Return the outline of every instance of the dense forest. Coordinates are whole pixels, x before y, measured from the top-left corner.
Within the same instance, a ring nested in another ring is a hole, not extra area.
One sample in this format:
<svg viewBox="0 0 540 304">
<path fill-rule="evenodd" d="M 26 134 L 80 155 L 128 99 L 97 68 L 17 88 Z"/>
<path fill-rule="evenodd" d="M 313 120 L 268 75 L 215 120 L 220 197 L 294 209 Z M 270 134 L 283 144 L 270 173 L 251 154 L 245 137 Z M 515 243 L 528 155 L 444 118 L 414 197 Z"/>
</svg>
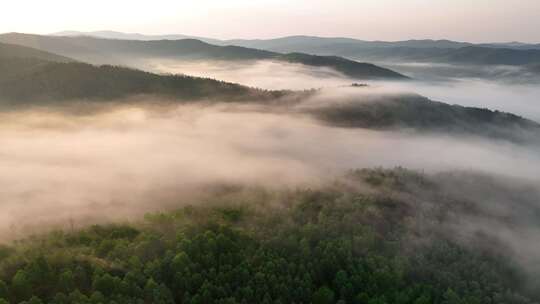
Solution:
<svg viewBox="0 0 540 304">
<path fill-rule="evenodd" d="M 465 214 L 495 218 L 475 202 L 445 191 L 440 178 L 398 168 L 391 170 L 356 170 L 322 188 L 281 190 L 224 185 L 212 187 L 208 198 L 175 210 L 149 214 L 140 222 L 120 224 L 100 225 L 53 232 L 44 236 L 36 236 L 0 248 L 0 303 L 265 303 L 357 303 L 361 304 L 406 303 L 416 304 L 433 303 L 455 304 L 530 303 L 540 300 L 540 295 L 529 280 L 531 275 L 515 263 L 505 246 L 494 237 L 484 234 L 474 235 L 467 241 L 455 238 L 446 227 L 454 219 Z M 465 184 L 463 176 L 450 174 L 446 179 Z M 500 219 L 500 225 L 512 225 L 513 218 Z M 490 187 L 498 185 L 490 179 L 483 186 Z M 518 210 L 520 201 L 515 199 Z"/>
</svg>

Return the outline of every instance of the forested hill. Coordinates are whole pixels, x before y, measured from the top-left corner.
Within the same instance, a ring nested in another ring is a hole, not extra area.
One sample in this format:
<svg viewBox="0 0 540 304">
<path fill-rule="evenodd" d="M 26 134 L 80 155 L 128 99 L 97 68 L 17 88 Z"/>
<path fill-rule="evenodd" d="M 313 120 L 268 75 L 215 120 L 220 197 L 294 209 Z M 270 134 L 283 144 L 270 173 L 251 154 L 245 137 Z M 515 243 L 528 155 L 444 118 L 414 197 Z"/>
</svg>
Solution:
<svg viewBox="0 0 540 304">
<path fill-rule="evenodd" d="M 128 65 L 135 60 L 142 60 L 155 58 L 168 59 L 197 60 L 223 60 L 227 61 L 252 60 L 273 60 L 291 62 L 309 66 L 333 68 L 346 76 L 359 79 L 407 79 L 407 77 L 391 70 L 369 64 L 332 56 L 324 57 L 302 54 L 292 54 L 284 55 L 279 53 L 236 46 L 217 46 L 193 39 L 148 41 L 103 39 L 88 37 L 59 37 L 12 33 L 0 35 L 0 42 L 11 43 L 36 48 L 82 61 L 97 64 L 117 64 Z"/>
<path fill-rule="evenodd" d="M 160 75 L 118 66 L 96 66 L 75 61 L 66 57 L 61 56 L 27 47 L 0 43 L 0 100 L 0 104 L 17 105 L 52 105 L 59 102 L 76 100 L 97 101 L 109 101 L 139 95 L 151 95 L 180 100 L 218 99 L 222 101 L 241 100 L 254 100 L 258 101 L 279 98 L 288 92 L 276 91 L 271 92 L 215 80 L 181 75 Z"/>
<path fill-rule="evenodd" d="M 388 94 L 379 96 L 372 96 L 364 100 L 344 100 L 340 102 L 328 102 L 321 106 L 306 109 L 307 112 L 332 125 L 350 128 L 365 128 L 385 130 L 411 129 L 422 132 L 439 132 L 449 134 L 466 134 L 499 139 L 503 139 L 520 142 L 534 142 L 539 143 L 540 133 L 540 124 L 513 114 L 481 108 L 467 107 L 437 102 L 416 94 Z"/>
<path fill-rule="evenodd" d="M 0 66 L 7 66 L 11 72 L 9 77 L 5 76 L 0 77 L 0 104 L 13 106 L 36 105 L 52 105 L 67 101 L 117 101 L 122 98 L 140 95 L 150 95 L 167 99 L 182 101 L 189 101 L 205 99 L 219 101 L 258 101 L 273 100 L 290 93 L 286 91 L 266 91 L 211 79 L 193 77 L 182 75 L 159 75 L 137 70 L 122 67 L 110 66 L 95 66 L 88 64 L 76 62 L 66 63 L 58 63 L 27 59 L 16 60 L 0 58 Z"/>
<path fill-rule="evenodd" d="M 286 92 L 276 91 L 270 92 L 246 87 L 241 85 L 210 79 L 193 77 L 182 75 L 159 75 L 127 68 L 112 66 L 95 66 L 83 63 L 49 63 L 40 66 L 29 73 L 19 76 L 8 81 L 0 82 L 0 96 L 16 103 L 52 102 L 70 100 L 110 100 L 139 95 L 147 95 L 160 96 L 180 100 L 216 99 L 220 101 L 241 100 L 250 100 L 259 101 L 283 96 Z"/>
<path fill-rule="evenodd" d="M 536 267 L 524 267 L 518 255 L 513 257 L 512 243 L 505 243 L 496 232 L 490 232 L 490 225 L 515 231 L 538 231 L 538 207 L 531 192 L 508 181 L 459 173 L 439 176 L 427 176 L 403 169 L 353 171 L 346 178 L 316 189 L 271 190 L 236 187 L 217 187 L 209 199 L 168 212 L 149 214 L 140 223 L 102 225 L 57 232 L 20 241 L 14 245 L 0 246 L 0 303 L 50 304 L 147 303 L 162 304 L 243 303 L 388 304 L 531 304 L 540 301 Z M 462 238 L 456 238 L 459 218 L 472 218 L 478 222 L 478 231 L 461 231 Z M 501 204 L 497 210 L 510 210 L 503 218 L 485 202 L 495 196 Z M 479 194 L 473 186 L 491 190 Z"/>
</svg>

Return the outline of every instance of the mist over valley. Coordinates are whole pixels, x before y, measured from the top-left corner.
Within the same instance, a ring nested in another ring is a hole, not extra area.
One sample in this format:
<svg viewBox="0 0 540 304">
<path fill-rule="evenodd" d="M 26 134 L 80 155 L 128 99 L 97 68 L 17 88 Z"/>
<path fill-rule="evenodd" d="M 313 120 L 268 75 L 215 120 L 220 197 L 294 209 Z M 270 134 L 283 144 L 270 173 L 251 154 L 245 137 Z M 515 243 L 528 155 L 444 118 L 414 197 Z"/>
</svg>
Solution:
<svg viewBox="0 0 540 304">
<path fill-rule="evenodd" d="M 479 43 L 429 39 L 384 41 L 306 36 L 291 36 L 273 39 L 220 39 L 194 35 L 154 35 L 108 31 L 63 31 L 52 34 L 0 33 L 0 304 L 11 303 L 357 303 L 361 304 L 486 303 L 540 303 L 540 295 L 540 72 L 540 49 L 536 43 Z"/>
</svg>

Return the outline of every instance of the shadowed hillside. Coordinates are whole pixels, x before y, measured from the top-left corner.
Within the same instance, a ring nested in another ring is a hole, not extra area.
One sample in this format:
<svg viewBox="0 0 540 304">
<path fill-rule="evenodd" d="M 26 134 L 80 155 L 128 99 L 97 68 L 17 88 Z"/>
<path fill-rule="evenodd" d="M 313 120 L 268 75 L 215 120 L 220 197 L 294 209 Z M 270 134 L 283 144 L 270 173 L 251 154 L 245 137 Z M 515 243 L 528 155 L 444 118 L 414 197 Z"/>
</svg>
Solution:
<svg viewBox="0 0 540 304">
<path fill-rule="evenodd" d="M 18 62 L 10 60 L 11 68 L 15 71 L 19 71 L 16 76 L 0 82 L 0 96 L 12 105 L 22 104 L 41 105 L 69 100 L 111 100 L 140 95 L 151 95 L 180 100 L 217 99 L 221 101 L 234 100 L 265 100 L 283 97 L 287 92 L 277 91 L 270 92 L 251 88 L 240 85 L 209 79 L 192 77 L 183 75 L 159 75 L 127 68 L 111 66 L 95 66 L 83 63 L 62 63 L 36 62 L 29 60 L 22 60 Z M 18 70 L 13 68 L 13 64 L 18 64 Z"/>
<path fill-rule="evenodd" d="M 68 62 L 73 61 L 72 59 L 36 49 L 33 48 L 10 44 L 0 43 L 0 58 L 26 58 L 42 60 L 58 62 Z"/>
</svg>

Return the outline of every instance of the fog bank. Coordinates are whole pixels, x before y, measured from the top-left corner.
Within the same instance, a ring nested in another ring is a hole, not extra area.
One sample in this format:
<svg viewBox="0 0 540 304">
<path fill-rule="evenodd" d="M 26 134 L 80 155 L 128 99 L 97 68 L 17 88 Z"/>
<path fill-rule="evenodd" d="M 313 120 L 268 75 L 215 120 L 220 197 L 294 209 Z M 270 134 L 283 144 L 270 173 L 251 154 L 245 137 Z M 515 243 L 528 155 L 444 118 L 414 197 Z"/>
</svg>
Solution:
<svg viewBox="0 0 540 304">
<path fill-rule="evenodd" d="M 331 88 L 347 86 L 356 82 L 367 83 L 379 93 L 389 92 L 396 93 L 416 93 L 437 101 L 453 104 L 492 109 L 516 114 L 540 122 L 540 76 L 533 78 L 519 67 L 462 67 L 443 64 L 409 63 L 394 64 L 380 63 L 381 65 L 413 77 L 414 81 L 362 81 L 351 79 L 329 68 L 318 68 L 301 65 L 271 61 L 231 62 L 209 61 L 189 61 L 158 59 L 150 59 L 145 61 L 136 62 L 132 64 L 143 69 L 159 73 L 178 73 L 218 79 L 271 90 L 287 89 L 298 90 L 317 88 Z M 498 74 L 499 78 L 486 78 L 487 74 Z M 504 78 L 504 76 L 514 75 L 513 81 Z"/>
<path fill-rule="evenodd" d="M 506 142 L 462 138 L 438 135 L 420 135 L 403 131 L 388 132 L 328 127 L 299 114 L 278 114 L 240 106 L 198 106 L 190 105 L 158 110 L 141 107 L 123 107 L 103 113 L 75 115 L 56 112 L 34 111 L 3 113 L 0 120 L 0 206 L 0 237 L 19 237 L 25 226 L 43 223 L 66 223 L 80 218 L 122 219 L 140 215 L 145 212 L 192 201 L 199 190 L 209 185 L 224 183 L 255 185 L 274 187 L 314 186 L 339 176 L 347 169 L 382 166 L 387 167 L 400 166 L 430 172 L 460 169 L 515 176 L 538 181 L 540 150 L 535 146 L 519 146 Z"/>
</svg>

